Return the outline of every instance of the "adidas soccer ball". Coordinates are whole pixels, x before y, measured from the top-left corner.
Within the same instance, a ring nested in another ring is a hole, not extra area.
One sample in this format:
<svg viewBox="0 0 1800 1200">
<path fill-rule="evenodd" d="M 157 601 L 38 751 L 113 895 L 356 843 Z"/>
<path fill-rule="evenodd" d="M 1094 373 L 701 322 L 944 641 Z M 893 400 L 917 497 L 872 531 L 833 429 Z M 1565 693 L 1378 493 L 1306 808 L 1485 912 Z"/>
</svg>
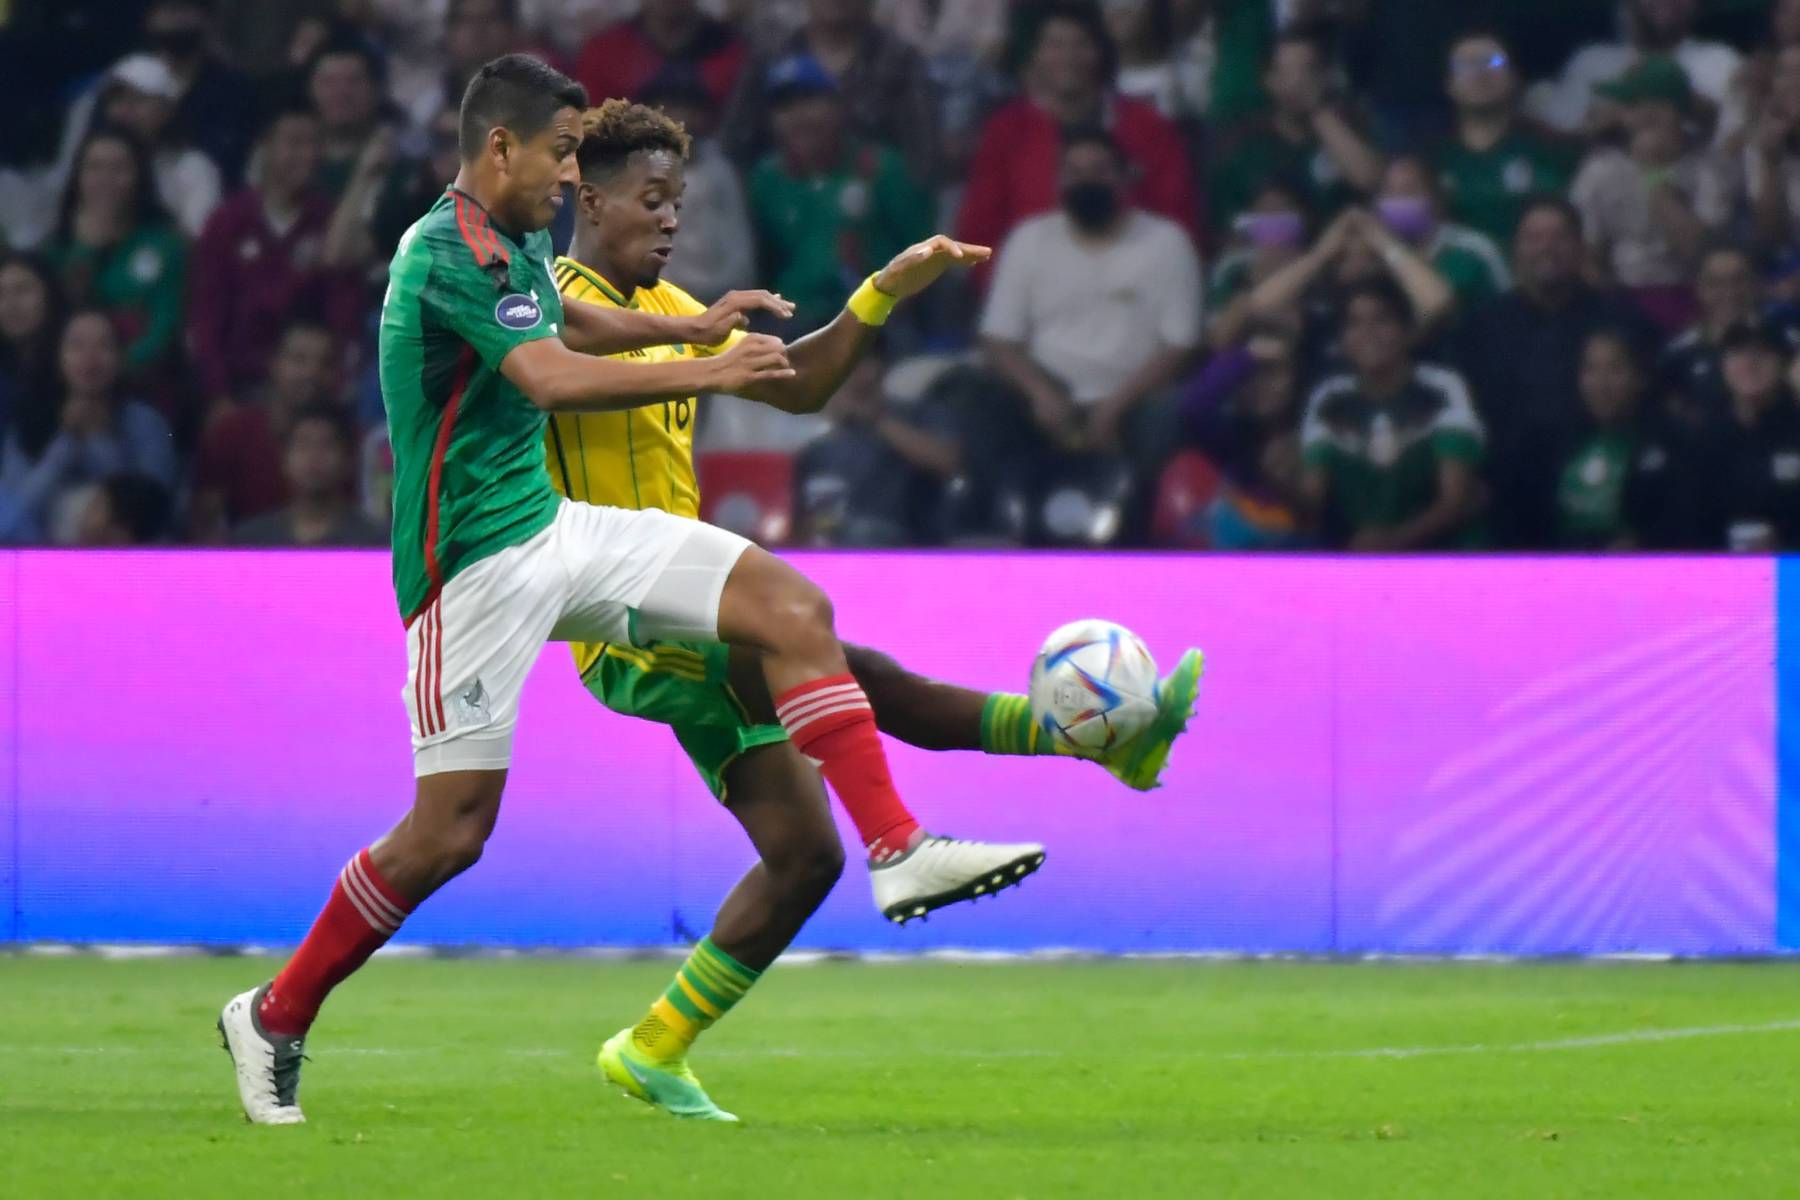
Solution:
<svg viewBox="0 0 1800 1200">
<path fill-rule="evenodd" d="M 1067 747 L 1086 752 L 1102 751 L 1128 742 L 1148 726 L 1157 713 L 1158 673 L 1154 659 L 1140 638 L 1126 628 L 1108 621 L 1094 619 L 1074 622 L 1055 630 L 1047 639 L 1033 664 L 1030 688 L 1031 713 L 1046 735 Z"/>
</svg>

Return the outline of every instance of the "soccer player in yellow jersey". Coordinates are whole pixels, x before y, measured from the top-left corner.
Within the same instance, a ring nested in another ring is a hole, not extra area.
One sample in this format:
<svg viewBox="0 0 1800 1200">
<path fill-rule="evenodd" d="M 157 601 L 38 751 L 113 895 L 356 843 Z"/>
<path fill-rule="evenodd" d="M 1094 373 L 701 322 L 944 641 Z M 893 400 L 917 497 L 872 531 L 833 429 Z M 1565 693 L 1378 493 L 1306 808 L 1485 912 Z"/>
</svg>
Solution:
<svg viewBox="0 0 1800 1200">
<path fill-rule="evenodd" d="M 718 645 L 661 641 L 644 645 L 574 645 L 576 664 L 587 690 L 614 711 L 670 725 L 712 791 L 745 827 L 762 860 L 723 904 L 713 930 L 641 1023 L 608 1042 L 600 1061 L 608 1076 L 638 1098 L 659 1103 L 657 1063 L 682 1060 L 694 1038 L 733 1005 L 800 927 L 781 907 L 783 894 L 823 898 L 824 891 L 780 884 L 790 875 L 836 877 L 842 856 L 824 856 L 815 837 L 793 836 L 829 821 L 819 774 L 792 744 L 759 673 L 757 656 Z M 555 263 L 557 285 L 568 298 L 674 316 L 703 312 L 705 307 L 662 277 L 677 229 L 688 137 L 678 122 L 648 107 L 611 99 L 586 114 L 579 154 L 578 216 L 571 254 Z M 553 483 L 572 498 L 604 505 L 698 516 L 699 497 L 691 453 L 696 400 L 691 397 L 627 411 L 553 416 L 545 442 Z M 880 730 L 921 748 L 1026 755 L 1057 752 L 1031 718 L 1026 696 L 969 690 L 916 676 L 876 651 L 846 645 L 851 672 L 869 698 Z M 929 835 L 915 823 L 875 828 L 848 802 L 845 806 L 864 838 L 877 907 L 895 922 L 1011 886 L 1043 862 L 1042 846 L 974 843 Z M 895 303 L 924 289 L 950 267 L 986 260 L 989 250 L 936 237 L 906 250 L 862 286 L 834 321 L 787 348 L 794 377 L 745 387 L 738 394 L 792 412 L 819 411 L 862 356 Z M 1202 662 L 1191 650 L 1162 685 L 1158 719 L 1144 735 L 1097 760 L 1130 788 L 1151 789 L 1192 710 Z M 655 363 L 720 352 L 721 347 L 665 345 L 620 355 Z M 751 306 L 772 307 L 767 297 L 744 298 Z M 798 862 L 795 846 L 814 848 Z"/>
</svg>

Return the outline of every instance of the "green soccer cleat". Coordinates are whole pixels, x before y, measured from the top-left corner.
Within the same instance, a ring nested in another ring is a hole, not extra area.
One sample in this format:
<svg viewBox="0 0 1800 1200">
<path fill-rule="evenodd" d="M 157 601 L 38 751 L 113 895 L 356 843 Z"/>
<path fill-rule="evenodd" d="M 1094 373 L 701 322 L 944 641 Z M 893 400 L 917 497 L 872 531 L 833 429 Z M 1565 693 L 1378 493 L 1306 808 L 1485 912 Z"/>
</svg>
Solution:
<svg viewBox="0 0 1800 1200">
<path fill-rule="evenodd" d="M 1166 764 L 1174 742 L 1185 730 L 1194 709 L 1204 664 L 1203 653 L 1197 649 L 1188 649 L 1173 670 L 1160 681 L 1156 695 L 1158 712 L 1151 724 L 1135 738 L 1100 755 L 1096 760 L 1125 785 L 1138 791 L 1148 791 L 1160 786 L 1160 776 Z"/>
<path fill-rule="evenodd" d="M 626 1028 L 606 1041 L 598 1055 L 597 1064 L 607 1078 L 619 1086 L 631 1097 L 664 1110 L 676 1117 L 737 1123 L 739 1117 L 718 1107 L 708 1096 L 684 1058 L 670 1063 L 659 1063 L 644 1056 L 631 1046 L 631 1028 Z"/>
</svg>

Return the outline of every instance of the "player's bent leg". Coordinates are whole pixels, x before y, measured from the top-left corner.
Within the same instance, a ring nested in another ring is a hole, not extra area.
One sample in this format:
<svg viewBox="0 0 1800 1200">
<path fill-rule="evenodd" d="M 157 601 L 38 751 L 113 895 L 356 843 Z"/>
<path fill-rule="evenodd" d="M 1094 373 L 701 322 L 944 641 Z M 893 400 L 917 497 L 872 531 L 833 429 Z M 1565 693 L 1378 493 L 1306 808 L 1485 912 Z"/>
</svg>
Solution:
<svg viewBox="0 0 1800 1200">
<path fill-rule="evenodd" d="M 1002 692 L 984 693 L 915 674 L 881 651 L 847 642 L 843 647 L 851 673 L 867 695 L 880 731 L 912 746 L 933 751 L 977 750 L 995 756 L 1064 756 L 1096 762 L 1129 787 L 1146 791 L 1156 787 L 1174 742 L 1182 734 L 1193 711 L 1203 659 L 1198 650 L 1188 650 L 1158 688 L 1158 717 L 1143 735 L 1103 751 L 1086 752 L 1048 736 L 1034 718 L 1027 695 Z M 759 662 L 752 651 L 732 656 L 732 684 L 757 719 L 772 719 L 772 704 L 761 684 Z"/>
<path fill-rule="evenodd" d="M 755 747 L 726 768 L 726 806 L 743 825 L 759 855 L 759 862 L 740 880 L 721 907 L 711 934 L 696 947 L 667 989 L 638 1024 L 611 1037 L 600 1052 L 599 1065 L 606 1076 L 632 1096 L 683 1117 L 735 1121 L 709 1098 L 687 1063 L 688 1052 L 699 1035 L 730 1011 L 788 944 L 827 895 L 842 871 L 843 853 L 817 774 L 788 743 Z"/>
<path fill-rule="evenodd" d="M 901 923 L 954 903 L 992 895 L 1018 884 L 1042 865 L 1046 856 L 1042 844 L 973 842 L 926 833 L 899 854 L 869 859 L 871 888 L 877 909 L 889 919 Z M 904 726 L 930 748 L 959 748 L 978 737 L 988 696 L 909 674 L 885 654 L 846 644 L 847 660 L 868 692 L 879 725 L 884 704 L 889 713 L 903 712 Z M 729 671 L 732 685 L 753 720 L 766 722 L 772 718 L 772 703 L 761 683 L 757 652 L 733 648 Z M 950 714 L 946 720 L 932 713 L 940 701 Z M 895 732 L 882 724 L 883 732 Z"/>
<path fill-rule="evenodd" d="M 476 861 L 498 814 L 522 685 L 563 602 L 566 574 L 548 533 L 484 559 L 452 579 L 408 625 L 408 675 L 403 694 L 411 722 L 417 784 L 413 807 L 388 834 L 344 865 L 324 907 L 299 948 L 271 983 L 231 999 L 217 1024 L 236 1070 L 239 1095 L 246 1116 L 255 1123 L 292 1124 L 303 1120 L 297 1096 L 304 1041 L 327 995 L 394 935 L 419 902 Z"/>
</svg>

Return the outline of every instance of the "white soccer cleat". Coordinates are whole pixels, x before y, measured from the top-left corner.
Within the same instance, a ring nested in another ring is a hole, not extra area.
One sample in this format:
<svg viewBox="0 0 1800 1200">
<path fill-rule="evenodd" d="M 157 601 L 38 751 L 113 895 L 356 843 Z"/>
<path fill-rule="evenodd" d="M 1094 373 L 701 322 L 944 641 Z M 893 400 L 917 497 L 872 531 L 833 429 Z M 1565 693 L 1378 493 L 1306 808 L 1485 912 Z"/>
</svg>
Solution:
<svg viewBox="0 0 1800 1200">
<path fill-rule="evenodd" d="M 286 1125 L 303 1123 L 305 1119 L 296 1099 L 305 1038 L 273 1037 L 262 1028 L 256 1012 L 269 983 L 265 985 L 234 997 L 223 1009 L 218 1024 L 224 1047 L 233 1060 L 240 1098 L 246 1118 L 255 1124 Z"/>
<path fill-rule="evenodd" d="M 888 860 L 869 865 L 875 905 L 888 920 L 900 924 L 951 904 L 968 901 L 1015 886 L 1044 864 L 1045 848 L 1036 843 L 994 844 L 928 835 L 913 848 Z"/>
</svg>

